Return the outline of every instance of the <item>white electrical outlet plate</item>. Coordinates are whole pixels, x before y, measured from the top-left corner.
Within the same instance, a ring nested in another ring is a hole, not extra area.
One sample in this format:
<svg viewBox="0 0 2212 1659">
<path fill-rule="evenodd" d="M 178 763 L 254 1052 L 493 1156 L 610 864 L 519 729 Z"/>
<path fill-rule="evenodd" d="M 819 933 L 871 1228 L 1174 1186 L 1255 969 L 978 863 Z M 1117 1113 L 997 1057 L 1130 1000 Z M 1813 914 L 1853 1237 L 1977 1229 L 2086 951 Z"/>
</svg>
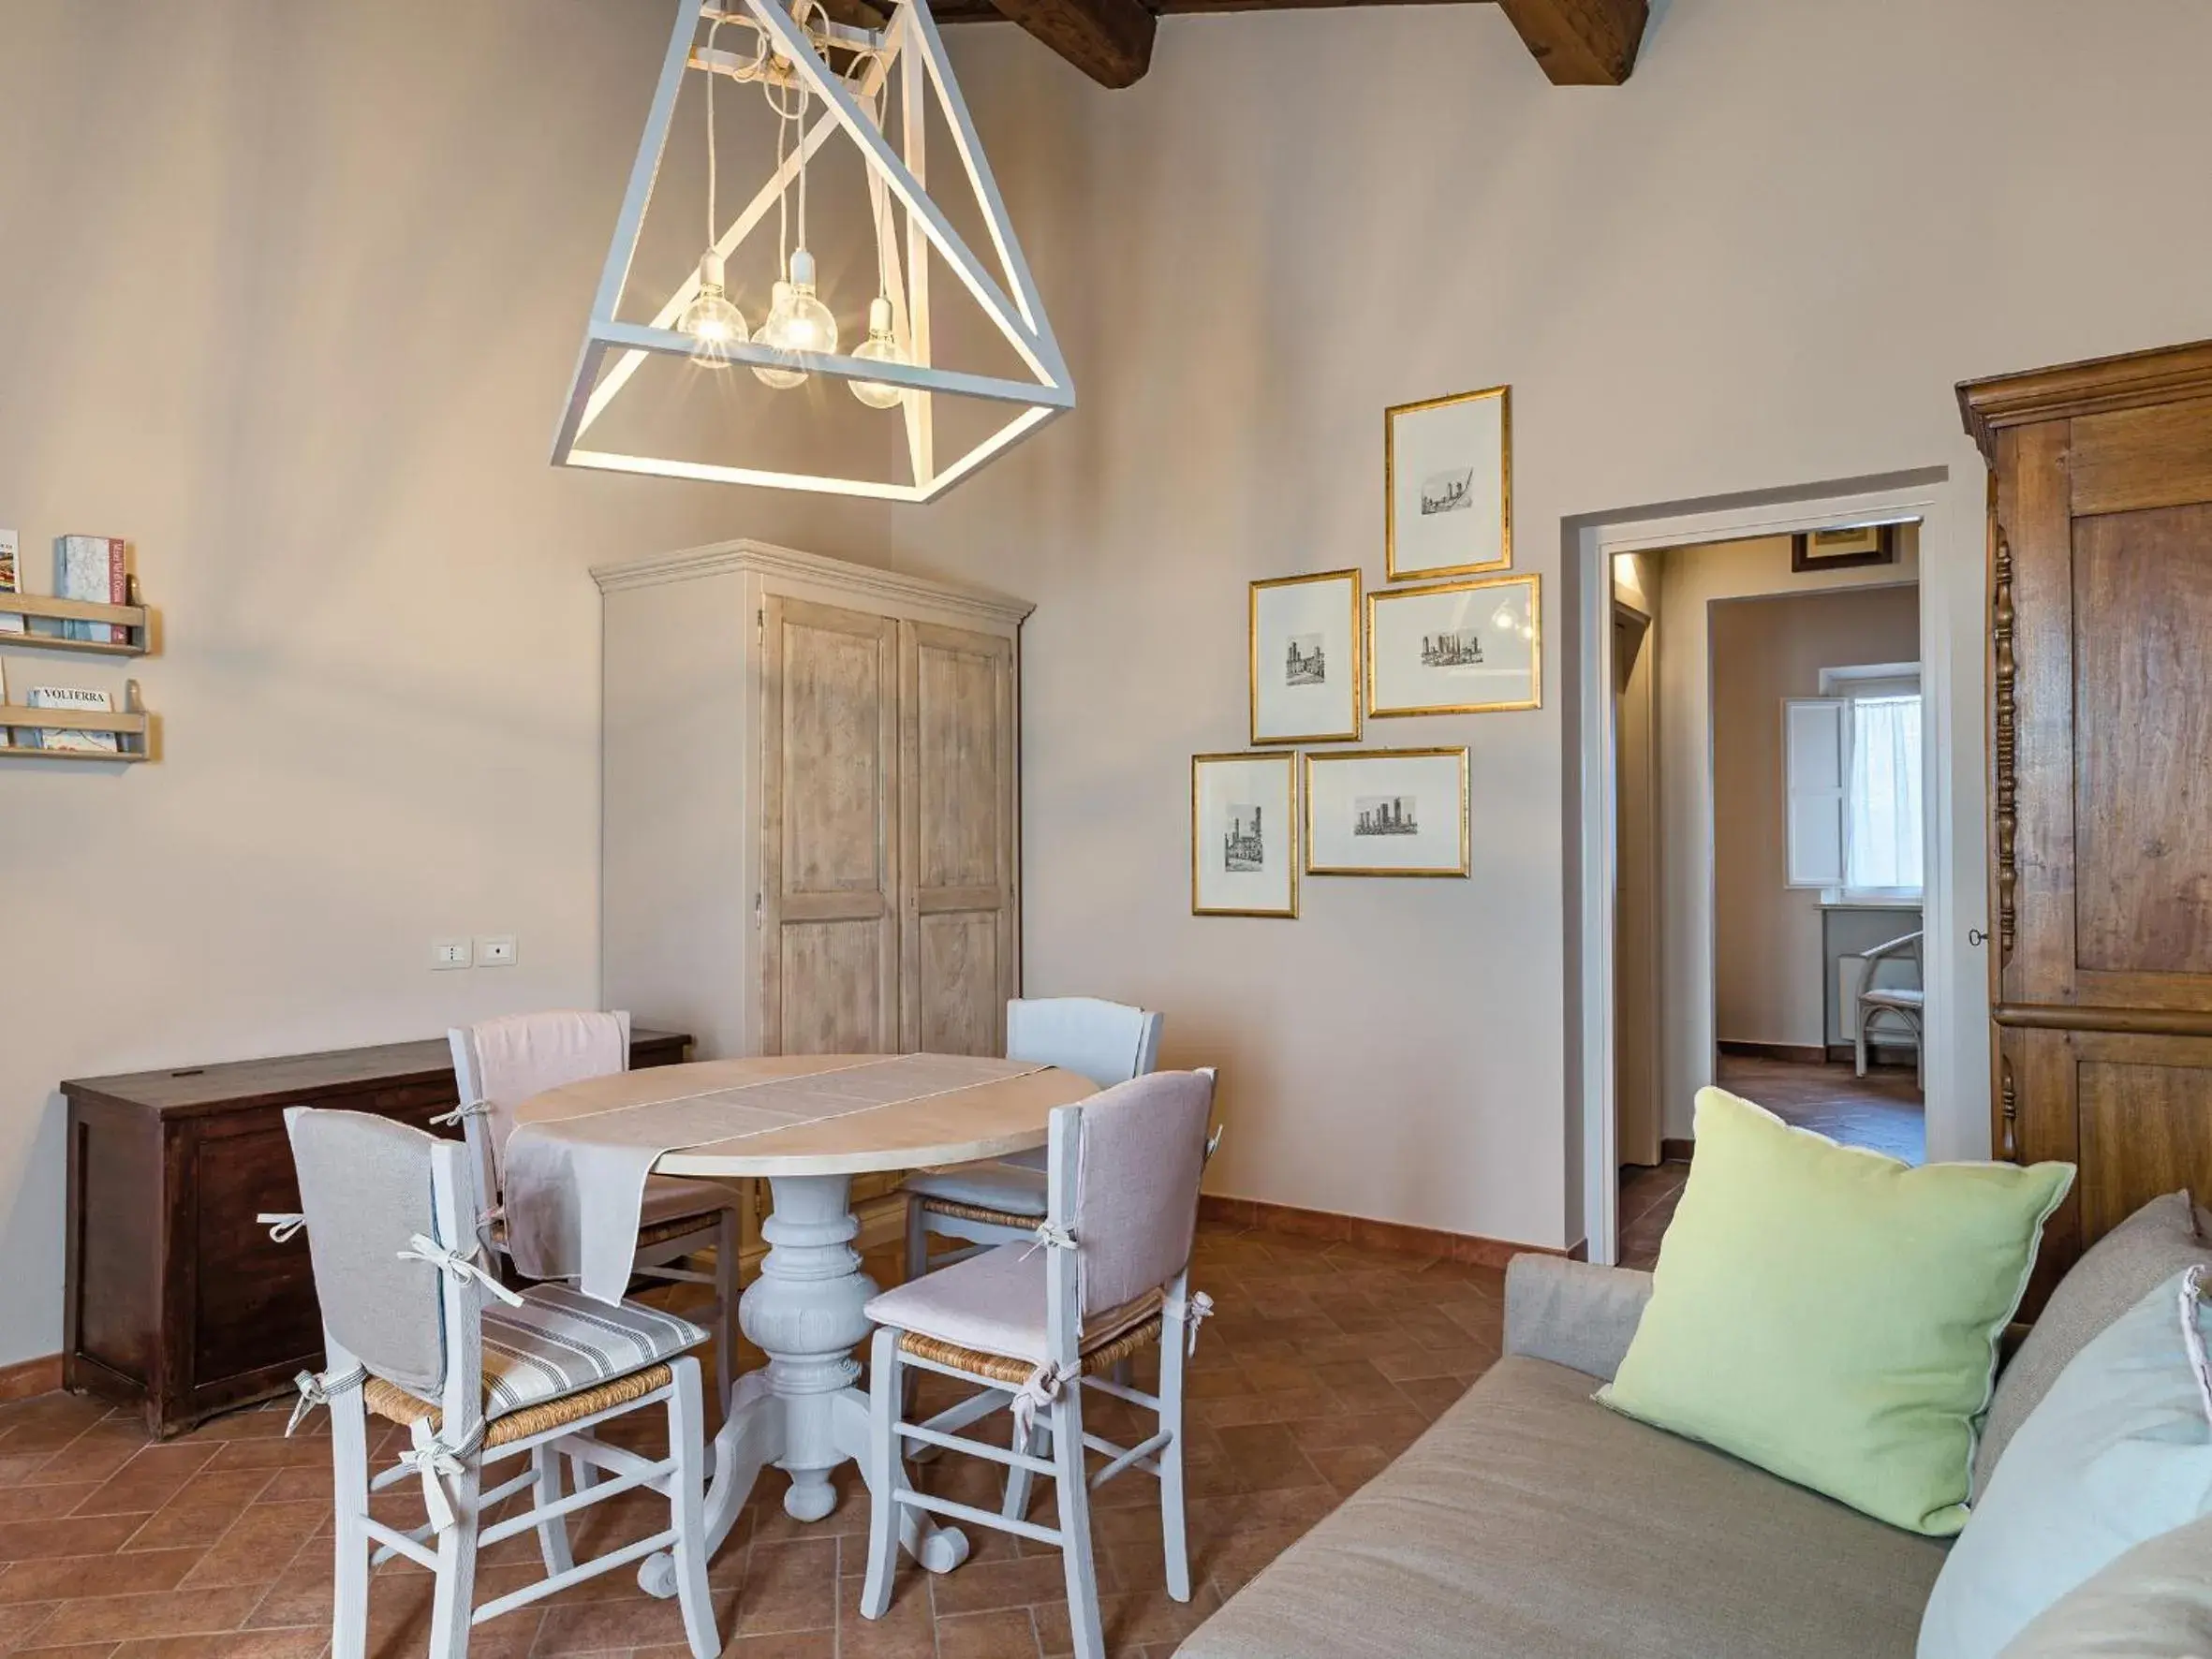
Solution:
<svg viewBox="0 0 2212 1659">
<path fill-rule="evenodd" d="M 516 938 L 512 935 L 494 935 L 490 936 L 477 936 L 474 942 L 474 959 L 476 966 L 494 966 L 514 965 L 517 960 Z"/>
<path fill-rule="evenodd" d="M 438 939 L 432 943 L 432 965 L 434 970 L 466 969 L 472 965 L 469 941 L 465 939 Z"/>
</svg>

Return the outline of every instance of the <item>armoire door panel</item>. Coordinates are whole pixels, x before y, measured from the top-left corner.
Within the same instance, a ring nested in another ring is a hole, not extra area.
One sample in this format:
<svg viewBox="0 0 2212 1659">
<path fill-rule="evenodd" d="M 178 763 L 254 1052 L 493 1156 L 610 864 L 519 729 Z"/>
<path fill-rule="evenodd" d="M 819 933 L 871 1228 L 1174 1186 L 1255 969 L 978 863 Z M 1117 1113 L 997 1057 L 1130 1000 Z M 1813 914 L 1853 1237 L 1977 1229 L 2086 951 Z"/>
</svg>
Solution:
<svg viewBox="0 0 2212 1659">
<path fill-rule="evenodd" d="M 2000 1028 L 1998 1034 L 1998 1145 L 2001 1150 L 2008 1119 L 2013 1141 L 2013 1161 L 2024 1164 L 2049 1161 L 2079 1163 L 2080 1123 L 2076 1108 L 2073 1033 Z M 2084 1248 L 2079 1181 L 2045 1226 L 2038 1264 L 2019 1318 L 2029 1318 Z"/>
<path fill-rule="evenodd" d="M 2077 1000 L 2121 1006 L 2212 1007 L 2212 700 L 2195 694 L 2212 631 L 2212 507 L 2199 505 L 2081 520 L 2074 526 L 2074 926 Z"/>
<path fill-rule="evenodd" d="M 888 1051 L 899 1044 L 900 918 L 898 624 L 896 619 L 815 603 L 771 596 L 762 607 L 763 691 L 761 834 L 762 1044 L 769 1052 Z"/>
<path fill-rule="evenodd" d="M 981 1054 L 1002 1051 L 1003 965 L 999 959 L 999 916 L 995 910 L 922 916 L 919 928 L 919 1049 L 932 1052 Z"/>
<path fill-rule="evenodd" d="M 867 1053 L 889 1050 L 884 990 L 893 981 L 885 929 L 877 921 L 854 922 L 787 922 L 778 931 L 776 965 L 783 988 L 774 1053 Z"/>
<path fill-rule="evenodd" d="M 2093 1033 L 2076 1041 L 2075 1084 L 2081 1156 L 2080 1202 L 2084 1238 L 2100 1238 L 2149 1200 L 2185 1185 L 2197 1194 L 2212 1194 L 2212 1038 L 2146 1038 Z"/>
<path fill-rule="evenodd" d="M 2072 421 L 2071 509 L 2077 519 L 2212 501 L 2212 399 L 2197 399 L 2078 417 Z"/>
<path fill-rule="evenodd" d="M 901 1029 L 907 1046 L 936 1051 L 1002 1053 L 1004 1002 L 1016 991 L 1013 642 L 1006 638 L 925 624 L 908 624 L 902 643 L 904 853 L 907 888 Z"/>
</svg>

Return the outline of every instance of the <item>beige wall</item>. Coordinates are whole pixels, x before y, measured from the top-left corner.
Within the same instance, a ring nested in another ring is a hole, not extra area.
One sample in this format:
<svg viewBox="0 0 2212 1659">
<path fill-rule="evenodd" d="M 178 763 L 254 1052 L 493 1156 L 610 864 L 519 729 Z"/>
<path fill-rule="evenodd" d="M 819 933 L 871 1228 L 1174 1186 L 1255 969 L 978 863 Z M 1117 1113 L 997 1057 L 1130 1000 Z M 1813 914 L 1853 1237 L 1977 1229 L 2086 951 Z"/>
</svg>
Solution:
<svg viewBox="0 0 2212 1659">
<path fill-rule="evenodd" d="M 1714 603 L 1709 623 L 1715 851 L 1716 1033 L 1719 1039 L 1817 1047 L 1824 1045 L 1829 988 L 1818 890 L 1788 888 L 1784 841 L 1782 699 L 1820 696 L 1821 668 L 1864 664 L 1917 662 L 1920 649 L 1918 590 L 1891 586 Z"/>
<path fill-rule="evenodd" d="M 1025 719 L 1028 982 L 1036 991 L 1093 989 L 1166 1008 L 1171 1059 L 1219 1061 L 1231 1128 L 1213 1181 L 1224 1191 L 1554 1245 L 1581 1230 L 1569 1139 L 1569 928 L 1562 673 L 1571 666 L 1558 528 L 1566 517 L 1946 466 L 1955 502 L 1938 615 L 1972 683 L 1981 601 L 1980 469 L 1951 391 L 1958 378 L 2212 333 L 2212 221 L 2183 213 L 2212 131 L 2196 68 L 2212 51 L 2212 13 L 2185 0 L 1954 0 L 1939 7 L 1679 0 L 1661 13 L 1633 82 L 1618 92 L 1549 87 L 1496 7 L 1428 7 L 1165 19 L 1151 75 L 1128 92 L 1096 93 L 1010 27 L 959 34 L 955 53 L 993 152 L 1073 364 L 1080 409 L 929 511 L 898 516 L 900 558 L 1030 595 Z M 1546 707 L 1531 713 L 1371 723 L 1370 744 L 1468 742 L 1475 757 L 1476 875 L 1461 884 L 1309 879 L 1298 923 L 1197 919 L 1187 914 L 1187 756 L 1245 741 L 1244 587 L 1250 580 L 1354 564 L 1381 580 L 1380 410 L 1389 404 L 1505 381 L 1514 385 L 1516 554 L 1547 581 Z M 1872 100 L 1881 119 L 1837 124 L 1813 113 Z M 1387 86 L 1348 85 L 1345 65 L 1390 65 Z M 1688 1092 L 1671 1068 L 1667 1111 L 1688 1115 Z M 1961 812 L 1979 811 L 1969 765 Z"/>
<path fill-rule="evenodd" d="M 1657 555 L 1631 552 L 1614 560 L 1615 721 L 1615 1089 L 1617 1164 L 1656 1165 L 1661 1155 L 1660 1017 L 1658 660 L 1663 647 Z"/>
<path fill-rule="evenodd" d="M 127 771 L 0 760 L 0 839 L 8 870 L 0 932 L 0 1365 L 60 1347 L 63 1077 L 436 1034 L 454 1019 L 597 998 L 597 600 L 586 562 L 749 531 L 863 556 L 883 545 L 881 514 L 833 516 L 779 498 L 551 470 L 545 455 L 666 33 L 663 7 L 585 0 L 394 0 L 371 7 L 201 0 L 168 22 L 73 0 L 0 1 L 0 521 L 21 532 L 32 583 L 45 587 L 52 535 L 85 530 L 130 536 L 165 644 L 137 670 L 162 723 L 163 759 Z M 515 932 L 514 969 L 430 973 L 434 935 Z M 9 650 L 7 677 L 120 688 L 125 672 L 109 663 Z"/>
</svg>

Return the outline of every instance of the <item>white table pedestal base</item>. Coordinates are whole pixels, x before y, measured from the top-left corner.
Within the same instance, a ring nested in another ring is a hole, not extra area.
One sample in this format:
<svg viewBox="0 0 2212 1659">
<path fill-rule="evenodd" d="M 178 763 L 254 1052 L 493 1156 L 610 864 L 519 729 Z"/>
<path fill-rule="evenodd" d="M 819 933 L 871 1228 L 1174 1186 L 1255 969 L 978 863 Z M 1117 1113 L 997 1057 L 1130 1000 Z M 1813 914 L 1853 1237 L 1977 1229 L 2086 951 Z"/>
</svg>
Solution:
<svg viewBox="0 0 2212 1659">
<path fill-rule="evenodd" d="M 850 1211 L 848 1176 L 773 1177 L 773 1211 L 761 1228 L 770 1248 L 759 1276 L 740 1299 L 740 1323 L 745 1335 L 768 1356 L 768 1365 L 737 1380 L 716 1441 L 705 1514 L 709 1556 L 724 1543 L 763 1468 L 773 1464 L 791 1476 L 783 1503 L 788 1514 L 804 1522 L 825 1519 L 836 1503 L 830 1475 L 841 1463 L 853 1460 L 865 1471 L 869 1402 L 852 1349 L 873 1332 L 863 1309 L 878 1289 L 860 1270 L 860 1255 L 850 1247 L 860 1226 Z M 967 1557 L 970 1546 L 962 1531 L 933 1525 L 919 1509 L 901 1507 L 901 1543 L 927 1571 L 949 1572 Z M 648 1593 L 665 1598 L 675 1593 L 674 1566 L 670 1556 L 658 1553 L 642 1564 L 638 1581 Z"/>
</svg>

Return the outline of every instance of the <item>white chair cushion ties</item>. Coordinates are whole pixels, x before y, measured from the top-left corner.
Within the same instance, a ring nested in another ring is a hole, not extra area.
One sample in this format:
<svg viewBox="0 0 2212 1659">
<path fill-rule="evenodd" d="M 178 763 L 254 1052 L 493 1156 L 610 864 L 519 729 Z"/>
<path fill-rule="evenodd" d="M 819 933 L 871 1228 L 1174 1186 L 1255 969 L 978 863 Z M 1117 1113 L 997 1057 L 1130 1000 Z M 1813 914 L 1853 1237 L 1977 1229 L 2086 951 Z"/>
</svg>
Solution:
<svg viewBox="0 0 2212 1659">
<path fill-rule="evenodd" d="M 1040 1249 L 1046 1248 L 1072 1251 L 1078 1247 L 1076 1238 L 1070 1230 L 1048 1222 L 1040 1222 L 1033 1231 L 1033 1241 L 1018 1259 L 1025 1261 Z"/>
<path fill-rule="evenodd" d="M 400 1258 L 420 1260 L 437 1268 L 448 1276 L 479 1284 L 509 1306 L 518 1308 L 524 1306 L 524 1297 L 502 1284 L 479 1263 L 477 1250 L 460 1251 L 418 1233 L 411 1236 L 408 1246 L 396 1253 Z"/>
<path fill-rule="evenodd" d="M 299 1212 L 262 1212 L 256 1215 L 256 1224 L 268 1227 L 272 1241 L 279 1244 L 287 1242 L 305 1228 L 306 1216 Z"/>
<path fill-rule="evenodd" d="M 450 1110 L 433 1116 L 429 1121 L 432 1124 L 446 1125 L 461 1125 L 468 1117 L 489 1115 L 492 1107 L 488 1100 L 478 1098 L 459 1103 Z"/>
<path fill-rule="evenodd" d="M 1195 1355 L 1201 1323 L 1215 1313 L 1214 1302 L 1208 1293 L 1193 1292 L 1185 1302 L 1170 1301 L 1163 1303 L 1162 1314 L 1169 1321 L 1183 1320 L 1187 1328 L 1187 1355 Z"/>
<path fill-rule="evenodd" d="M 295 1386 L 300 1395 L 283 1433 L 289 1438 L 315 1407 L 329 1405 L 334 1396 L 361 1386 L 369 1373 L 358 1363 L 342 1372 L 335 1370 L 319 1373 L 303 1371 L 295 1375 Z"/>
<path fill-rule="evenodd" d="M 1017 1443 L 1025 1442 L 1032 1430 L 1036 1413 L 1041 1409 L 1050 1409 L 1058 1399 L 1065 1384 L 1079 1379 L 1083 1372 L 1080 1362 L 1056 1367 L 1049 1362 L 1038 1365 L 1014 1395 L 1010 1410 Z"/>
<path fill-rule="evenodd" d="M 456 1518 L 444 1480 L 466 1473 L 464 1460 L 474 1454 L 485 1437 L 482 1421 L 465 1444 L 457 1446 L 447 1444 L 429 1429 L 426 1419 L 417 1419 L 411 1426 L 412 1447 L 397 1458 L 398 1466 L 414 1468 L 421 1481 L 426 1509 L 434 1534 L 441 1534 L 454 1524 Z"/>
</svg>

